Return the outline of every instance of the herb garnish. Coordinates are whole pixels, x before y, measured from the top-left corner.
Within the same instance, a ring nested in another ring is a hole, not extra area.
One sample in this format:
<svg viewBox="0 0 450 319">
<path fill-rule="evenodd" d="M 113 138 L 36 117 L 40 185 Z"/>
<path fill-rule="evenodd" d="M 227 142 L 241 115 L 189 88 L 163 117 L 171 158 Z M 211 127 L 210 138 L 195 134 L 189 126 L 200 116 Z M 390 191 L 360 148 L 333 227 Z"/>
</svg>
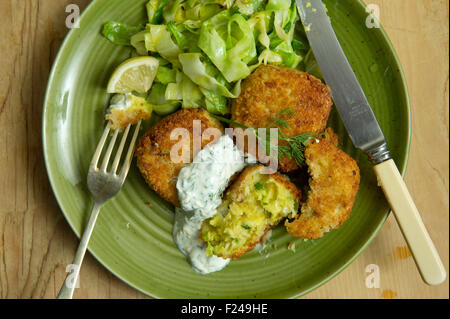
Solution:
<svg viewBox="0 0 450 319">
<path fill-rule="evenodd" d="M 245 230 L 250 230 L 251 228 L 251 227 L 245 224 L 241 224 L 242 228 L 247 229 Z"/>
<path fill-rule="evenodd" d="M 260 182 L 258 182 L 254 184 L 255 189 L 258 190 L 262 190 L 264 189 L 264 185 Z"/>
<path fill-rule="evenodd" d="M 289 137 L 280 130 L 278 132 L 279 136 L 279 140 L 287 142 L 287 145 L 271 145 L 270 140 L 270 134 L 266 134 L 266 138 L 263 138 L 258 134 L 257 130 L 215 114 L 209 114 L 213 117 L 223 122 L 245 129 L 252 130 L 259 142 L 264 146 L 265 146 L 267 155 L 270 154 L 271 149 L 281 159 L 284 157 L 293 158 L 299 166 L 305 164 L 304 152 L 309 139 L 324 136 L 326 133 L 315 135 L 312 133 L 305 133 L 290 137 Z M 288 122 L 281 117 L 288 116 L 294 116 L 293 112 L 291 108 L 289 108 L 280 112 L 280 113 L 277 117 L 272 119 L 266 129 L 277 127 L 284 128 L 291 128 Z"/>
</svg>

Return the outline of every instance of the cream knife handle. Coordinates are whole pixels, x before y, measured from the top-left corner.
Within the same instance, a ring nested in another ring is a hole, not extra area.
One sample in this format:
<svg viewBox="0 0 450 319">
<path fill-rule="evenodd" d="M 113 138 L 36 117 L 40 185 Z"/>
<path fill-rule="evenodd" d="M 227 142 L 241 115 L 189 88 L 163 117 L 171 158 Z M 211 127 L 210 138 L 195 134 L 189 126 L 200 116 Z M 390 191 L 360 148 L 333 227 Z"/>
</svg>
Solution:
<svg viewBox="0 0 450 319">
<path fill-rule="evenodd" d="M 430 285 L 438 285 L 444 282 L 446 278 L 446 271 L 435 247 L 422 221 L 421 217 L 405 184 L 393 160 L 391 159 L 373 167 L 378 178 L 378 182 L 382 189 L 390 205 L 415 261 L 423 280 Z"/>
</svg>

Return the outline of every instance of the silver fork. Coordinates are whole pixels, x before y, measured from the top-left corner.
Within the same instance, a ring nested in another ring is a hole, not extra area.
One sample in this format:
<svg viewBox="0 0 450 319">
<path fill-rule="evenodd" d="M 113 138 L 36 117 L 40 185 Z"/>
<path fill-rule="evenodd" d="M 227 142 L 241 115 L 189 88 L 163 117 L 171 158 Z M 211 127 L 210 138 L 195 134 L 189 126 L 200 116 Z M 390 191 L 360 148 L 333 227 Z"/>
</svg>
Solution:
<svg viewBox="0 0 450 319">
<path fill-rule="evenodd" d="M 94 203 L 90 215 L 88 223 L 81 238 L 80 243 L 71 266 L 72 271 L 67 274 L 66 279 L 58 295 L 58 299 L 71 299 L 78 279 L 81 265 L 96 221 L 100 210 L 104 203 L 119 192 L 124 182 L 129 170 L 134 150 L 134 146 L 140 129 L 141 121 L 139 121 L 136 126 L 134 133 L 121 169 L 118 171 L 123 151 L 129 132 L 131 128 L 131 124 L 127 126 L 124 132 L 118 149 L 110 170 L 108 170 L 109 162 L 120 130 L 115 130 L 107 149 L 100 167 L 98 167 L 99 160 L 107 140 L 110 130 L 108 124 L 106 127 L 91 161 L 87 178 L 87 185 L 93 197 Z"/>
</svg>

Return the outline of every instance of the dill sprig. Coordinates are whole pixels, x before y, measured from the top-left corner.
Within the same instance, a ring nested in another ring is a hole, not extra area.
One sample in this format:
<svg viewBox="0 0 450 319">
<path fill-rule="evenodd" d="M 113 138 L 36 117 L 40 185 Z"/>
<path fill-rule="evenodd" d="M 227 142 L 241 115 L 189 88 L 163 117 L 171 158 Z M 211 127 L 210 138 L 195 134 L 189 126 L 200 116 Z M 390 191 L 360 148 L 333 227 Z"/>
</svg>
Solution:
<svg viewBox="0 0 450 319">
<path fill-rule="evenodd" d="M 225 123 L 233 125 L 241 128 L 251 130 L 263 147 L 265 147 L 267 155 L 269 155 L 271 150 L 281 159 L 285 157 L 294 159 L 298 165 L 303 165 L 305 162 L 304 152 L 309 139 L 323 136 L 326 133 L 315 135 L 311 133 L 305 133 L 290 137 L 285 134 L 280 130 L 278 132 L 280 141 L 285 141 L 287 145 L 272 145 L 270 142 L 270 134 L 266 134 L 265 138 L 262 138 L 258 133 L 256 129 L 248 127 L 240 123 L 231 120 L 224 117 L 213 114 L 211 116 Z M 283 119 L 283 117 L 294 115 L 293 110 L 289 108 L 280 112 L 278 116 L 270 120 L 271 121 L 265 130 L 272 128 L 291 128 L 287 120 Z"/>
<path fill-rule="evenodd" d="M 293 110 L 289 108 L 281 111 L 279 115 L 271 120 L 272 121 L 267 127 L 267 128 L 280 127 L 285 128 L 289 128 L 290 126 L 288 122 L 281 117 L 288 116 L 294 116 Z"/>
</svg>

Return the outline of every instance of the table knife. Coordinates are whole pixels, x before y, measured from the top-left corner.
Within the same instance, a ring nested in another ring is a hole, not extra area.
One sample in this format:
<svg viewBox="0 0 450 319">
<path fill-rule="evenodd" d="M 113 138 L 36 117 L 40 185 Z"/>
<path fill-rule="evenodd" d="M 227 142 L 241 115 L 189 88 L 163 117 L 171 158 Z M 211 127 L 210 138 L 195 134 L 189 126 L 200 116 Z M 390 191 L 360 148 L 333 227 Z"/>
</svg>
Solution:
<svg viewBox="0 0 450 319">
<path fill-rule="evenodd" d="M 365 152 L 374 165 L 374 171 L 399 225 L 423 280 L 430 285 L 437 285 L 443 283 L 446 278 L 446 272 L 438 253 L 424 225 L 419 213 L 396 165 L 390 155 L 385 138 L 361 86 L 358 81 L 349 63 L 333 29 L 325 8 L 321 0 L 296 0 L 297 7 L 311 47 L 326 84 L 330 87 L 332 97 L 344 124 L 355 147 Z"/>
</svg>

